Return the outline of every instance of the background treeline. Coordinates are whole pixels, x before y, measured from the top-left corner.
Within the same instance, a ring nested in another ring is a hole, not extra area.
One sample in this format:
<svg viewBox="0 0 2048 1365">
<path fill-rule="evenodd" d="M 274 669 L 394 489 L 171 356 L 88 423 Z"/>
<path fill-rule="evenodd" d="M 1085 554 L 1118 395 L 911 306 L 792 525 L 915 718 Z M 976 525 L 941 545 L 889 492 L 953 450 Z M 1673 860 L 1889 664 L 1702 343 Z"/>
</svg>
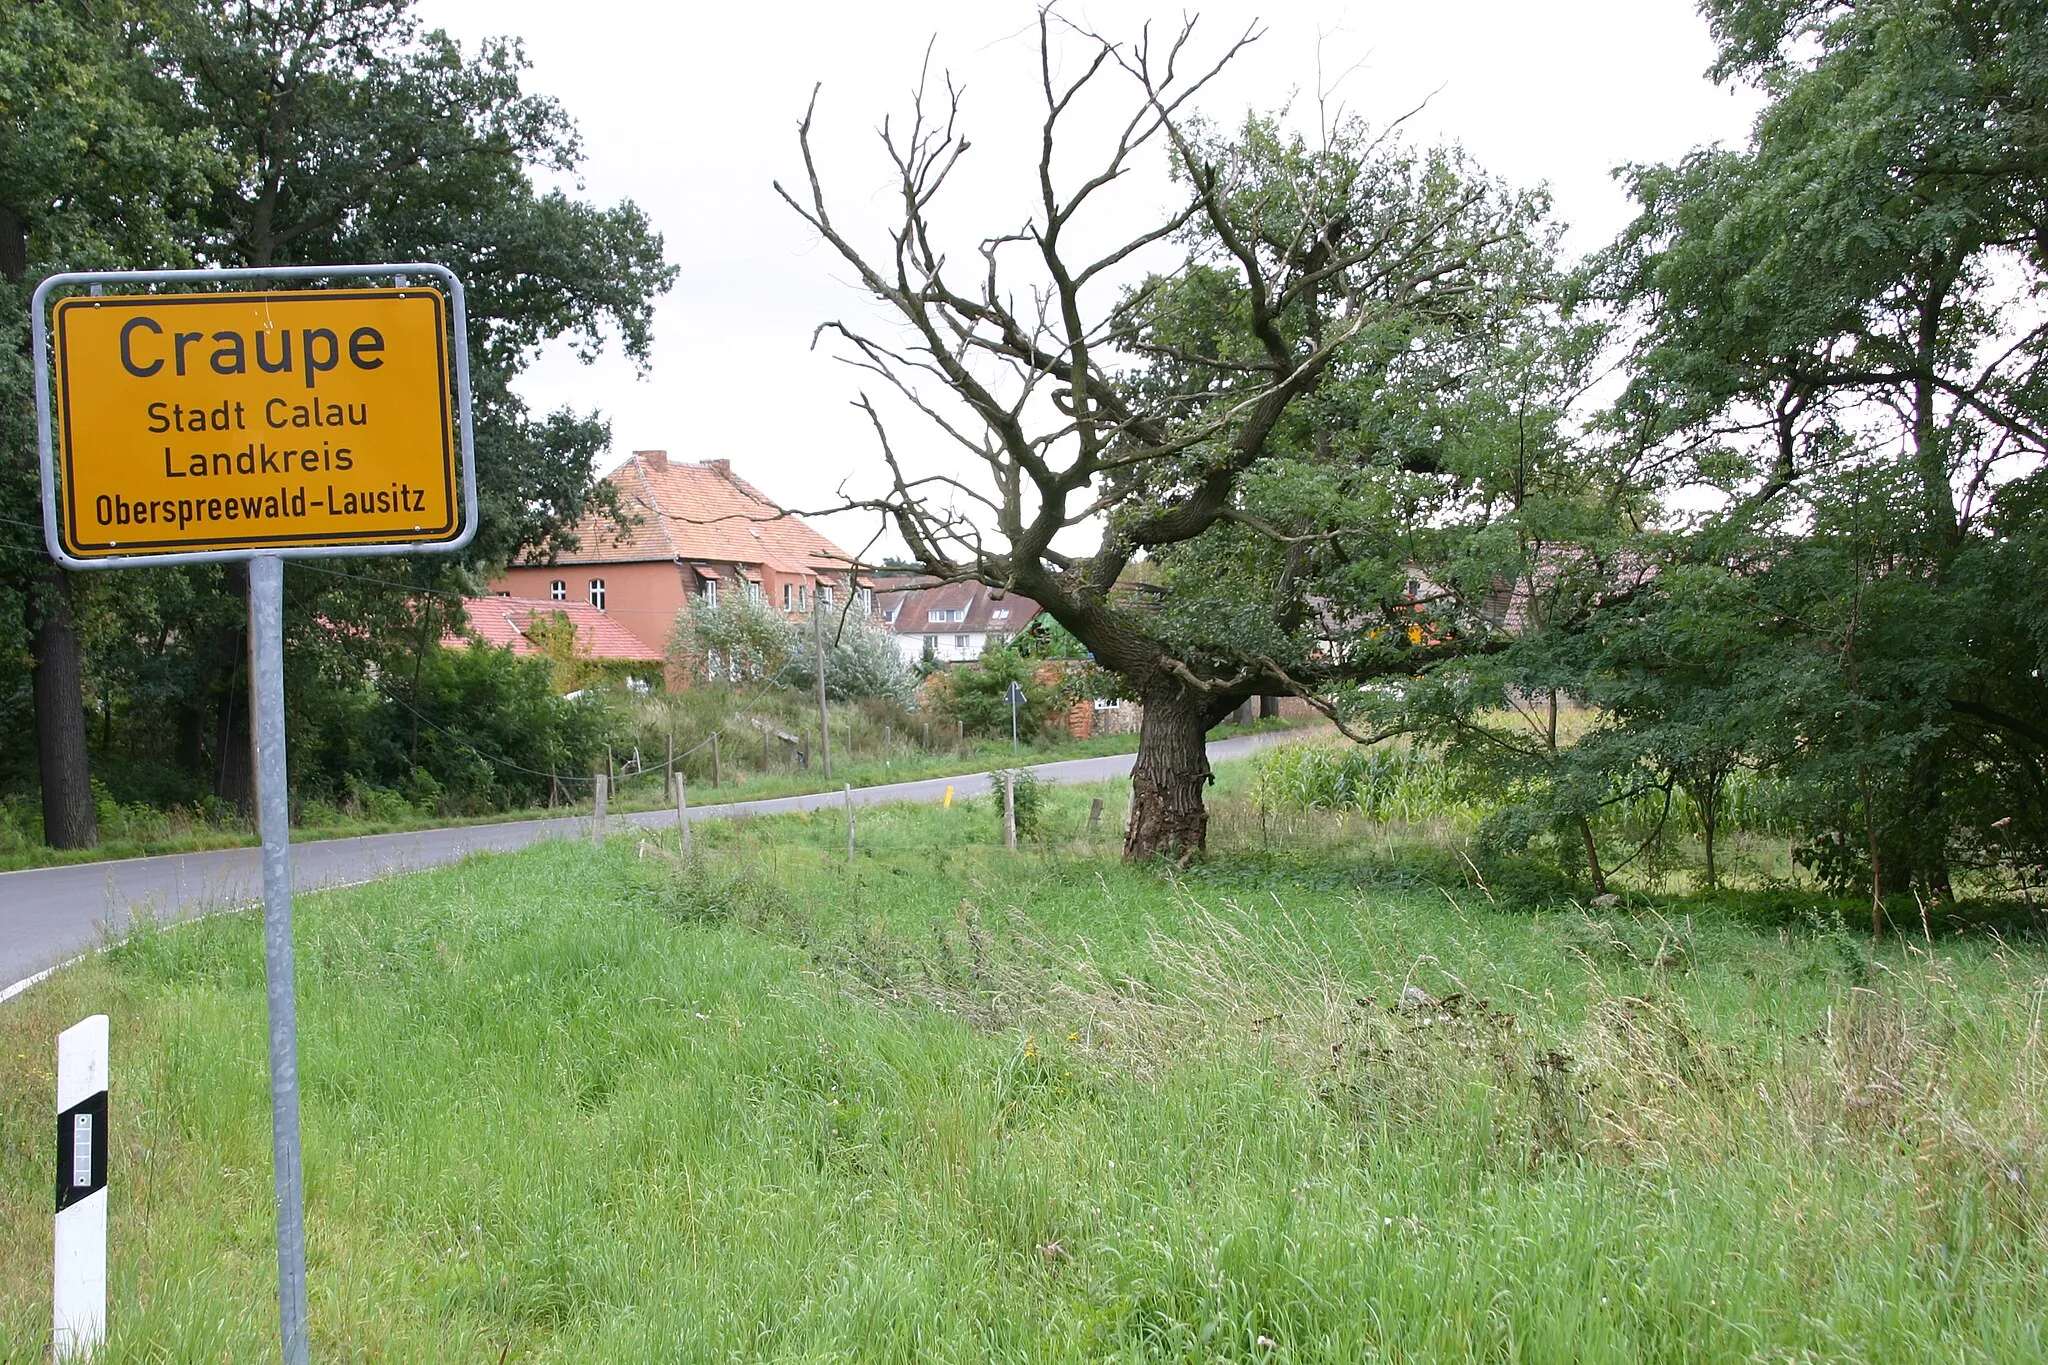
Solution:
<svg viewBox="0 0 2048 1365">
<path fill-rule="evenodd" d="M 1259 118 L 1182 151 L 1220 195 L 1218 239 L 1132 297 L 1130 392 L 1226 415 L 1263 390 L 1246 316 L 1280 338 L 1327 336 L 1329 316 L 1364 318 L 1271 436 L 1241 475 L 1225 522 L 1158 554 L 1166 592 L 1148 625 L 1217 692 L 1264 672 L 1343 681 L 1321 692 L 1357 738 L 1397 737 L 1447 764 L 1441 776 L 1480 808 L 1476 852 L 1540 862 L 1602 892 L 1618 867 L 1638 871 L 1676 829 L 1698 836 L 1700 882 L 1716 884 L 1727 813 L 1787 837 L 1800 869 L 1833 889 L 1913 906 L 1975 893 L 2033 897 L 2048 847 L 2048 240 L 2048 5 L 2038 0 L 1704 0 L 1722 81 L 1751 83 L 1767 100 L 1746 146 L 1702 148 L 1677 164 L 1623 168 L 1639 214 L 1618 240 L 1583 262 L 1563 262 L 1540 195 L 1489 225 L 1464 289 L 1434 308 L 1372 314 L 1353 296 L 1302 290 L 1264 318 L 1230 253 L 1314 278 L 1314 256 L 1267 261 L 1262 243 L 1291 241 L 1304 213 L 1354 236 L 1442 220 L 1506 192 L 1452 152 L 1410 153 L 1375 130 L 1338 126 L 1316 143 Z M 1224 460 L 1201 446 L 1161 476 L 1158 498 L 1212 476 Z"/>
<path fill-rule="evenodd" d="M 301 801 L 343 802 L 392 791 L 458 811 L 546 797 L 551 768 L 586 772 L 601 759 L 603 717 L 556 697 L 549 662 L 436 649 L 456 599 L 513 556 L 559 544 L 593 496 L 592 461 L 609 439 L 596 414 L 529 412 L 509 385 L 545 341 L 567 336 L 592 353 L 609 344 L 645 363 L 652 302 L 672 280 L 659 237 L 631 202 L 603 208 L 535 183 L 579 164 L 577 131 L 559 104 L 521 88 L 526 63 L 516 40 L 490 40 L 468 52 L 442 32 L 423 30 L 401 0 L 38 0 L 0 7 L 0 791 L 13 822 L 64 848 L 93 844 L 98 817 L 136 802 L 212 813 L 246 806 L 250 794 L 244 573 L 238 565 L 67 575 L 41 553 L 28 358 L 29 296 L 38 281 L 57 270 L 438 261 L 454 267 L 468 286 L 481 530 L 462 556 L 289 564 L 287 677 L 295 788 Z"/>
</svg>

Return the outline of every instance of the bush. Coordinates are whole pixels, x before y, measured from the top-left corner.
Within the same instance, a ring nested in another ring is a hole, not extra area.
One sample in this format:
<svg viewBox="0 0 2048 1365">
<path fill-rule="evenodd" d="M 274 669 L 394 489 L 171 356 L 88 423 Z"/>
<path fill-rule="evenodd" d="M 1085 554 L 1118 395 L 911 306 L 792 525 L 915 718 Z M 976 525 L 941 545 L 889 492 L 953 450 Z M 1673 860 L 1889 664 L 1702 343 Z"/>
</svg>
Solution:
<svg viewBox="0 0 2048 1365">
<path fill-rule="evenodd" d="M 1034 662 L 1008 646 L 994 646 L 984 650 L 978 661 L 954 667 L 947 676 L 942 705 L 974 736 L 1007 737 L 1011 731 L 1011 709 L 1008 699 L 1010 683 L 1021 685 L 1025 698 L 1017 713 L 1016 725 L 1019 737 L 1032 738 L 1046 725 L 1055 701 L 1055 689 L 1037 680 Z"/>
<path fill-rule="evenodd" d="M 1041 831 L 1045 797 L 1045 783 L 1036 773 L 1028 769 L 995 770 L 989 774 L 992 785 L 989 797 L 998 841 L 1003 837 L 1004 783 L 1007 777 L 1013 785 L 1013 803 L 1017 836 L 1020 842 L 1038 837 Z"/>
</svg>

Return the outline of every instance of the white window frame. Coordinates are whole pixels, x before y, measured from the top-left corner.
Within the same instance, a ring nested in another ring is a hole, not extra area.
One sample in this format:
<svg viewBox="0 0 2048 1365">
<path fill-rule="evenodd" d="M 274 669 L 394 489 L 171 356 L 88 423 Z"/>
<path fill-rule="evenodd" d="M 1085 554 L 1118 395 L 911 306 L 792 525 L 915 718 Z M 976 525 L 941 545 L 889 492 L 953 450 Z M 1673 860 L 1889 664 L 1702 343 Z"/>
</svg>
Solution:
<svg viewBox="0 0 2048 1365">
<path fill-rule="evenodd" d="M 551 601 L 561 602 L 566 601 L 566 580 L 552 580 L 549 585 L 549 597 Z"/>
<path fill-rule="evenodd" d="M 587 592 L 589 604 L 599 611 L 604 611 L 607 597 L 606 584 L 604 578 L 593 578 L 589 580 Z"/>
<path fill-rule="evenodd" d="M 702 600 L 707 608 L 716 609 L 718 602 L 717 580 L 708 578 L 703 581 L 701 592 Z"/>
</svg>

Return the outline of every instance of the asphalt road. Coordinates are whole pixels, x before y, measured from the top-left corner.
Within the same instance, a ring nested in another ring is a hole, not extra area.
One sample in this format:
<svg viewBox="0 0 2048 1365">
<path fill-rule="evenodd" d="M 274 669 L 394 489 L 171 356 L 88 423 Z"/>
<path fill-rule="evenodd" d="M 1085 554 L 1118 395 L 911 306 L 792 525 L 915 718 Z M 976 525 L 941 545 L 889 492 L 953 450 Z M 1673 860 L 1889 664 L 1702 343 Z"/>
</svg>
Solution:
<svg viewBox="0 0 2048 1365">
<path fill-rule="evenodd" d="M 259 901 L 261 894 L 260 850 L 252 847 L 0 873 L 0 992 L 120 934 L 141 914 L 168 921 Z M 292 851 L 295 888 L 302 891 L 352 884 L 460 860 L 473 853 L 515 850 L 549 838 L 587 836 L 592 820 L 577 816 L 294 843 Z M 856 805 L 940 801 L 948 785 L 962 798 L 988 791 L 988 774 L 977 773 L 855 789 Z M 692 807 L 692 821 L 796 812 L 843 803 L 842 792 Z M 1046 780 L 1067 785 L 1126 777 L 1133 760 L 1130 754 L 1038 764 L 1032 770 Z M 1296 736 L 1283 731 L 1210 742 L 1211 762 L 1240 756 Z M 655 811 L 610 817 L 621 826 L 669 826 L 675 814 Z"/>
</svg>

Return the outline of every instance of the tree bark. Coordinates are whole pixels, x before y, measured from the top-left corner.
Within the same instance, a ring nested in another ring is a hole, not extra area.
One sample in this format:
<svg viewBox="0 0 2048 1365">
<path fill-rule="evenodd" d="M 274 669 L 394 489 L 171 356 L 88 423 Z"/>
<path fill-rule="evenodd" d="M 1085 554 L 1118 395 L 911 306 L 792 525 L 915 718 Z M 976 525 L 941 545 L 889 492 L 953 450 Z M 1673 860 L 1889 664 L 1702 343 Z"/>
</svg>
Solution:
<svg viewBox="0 0 2048 1365">
<path fill-rule="evenodd" d="M 1139 746 L 1132 770 L 1132 804 L 1124 851 L 1125 861 L 1144 861 L 1163 854 L 1183 861 L 1205 850 L 1207 829 L 1204 788 L 1213 779 L 1204 743 L 1207 730 L 1234 709 L 1239 698 L 1219 698 L 1179 691 L 1145 698 Z"/>
<path fill-rule="evenodd" d="M 98 843 L 82 693 L 82 669 L 79 645 L 71 614 L 68 574 L 61 568 L 50 564 L 30 593 L 27 624 L 31 634 L 33 698 L 41 784 L 45 844 L 58 849 L 90 848 Z"/>
<path fill-rule="evenodd" d="M 250 724 L 247 683 L 248 641 L 246 625 L 222 625 L 215 640 L 215 677 L 211 689 L 215 706 L 215 796 L 243 811 L 254 811 L 253 735 Z M 238 619 L 247 621 L 248 577 L 245 564 L 233 562 L 224 565 L 224 589 L 241 609 Z"/>
<path fill-rule="evenodd" d="M 1581 817 L 1577 821 L 1581 833 L 1584 852 L 1587 859 L 1588 872 L 1593 891 L 1596 896 L 1608 894 L 1605 874 L 1599 859 L 1597 844 L 1589 819 Z"/>
</svg>

